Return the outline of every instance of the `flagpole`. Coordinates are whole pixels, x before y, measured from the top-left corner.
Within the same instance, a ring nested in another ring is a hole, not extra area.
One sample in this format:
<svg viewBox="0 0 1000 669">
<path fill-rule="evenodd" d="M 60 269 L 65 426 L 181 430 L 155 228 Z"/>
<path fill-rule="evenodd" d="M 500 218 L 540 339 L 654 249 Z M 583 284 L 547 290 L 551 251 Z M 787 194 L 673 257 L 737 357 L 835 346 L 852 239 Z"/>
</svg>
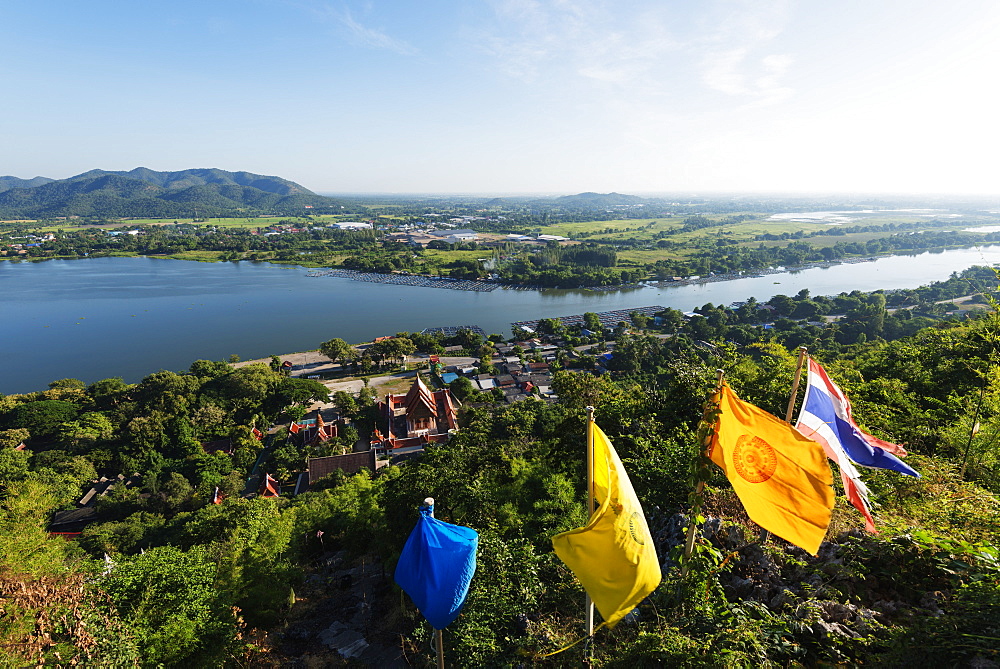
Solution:
<svg viewBox="0 0 1000 669">
<path fill-rule="evenodd" d="M 793 412 L 801 377 L 802 367 L 807 354 L 807 346 L 800 346 L 797 366 L 792 386 L 790 399 L 786 410 L 785 419 L 785 423 L 791 423 L 792 414 Z"/>
<path fill-rule="evenodd" d="M 711 445 L 713 431 L 709 424 L 711 414 L 716 410 L 714 404 L 710 398 L 705 407 L 701 427 L 706 430 L 702 443 L 701 457 L 708 458 Z M 682 575 L 686 577 L 688 570 L 688 561 L 693 551 L 696 534 L 696 524 L 695 519 L 696 509 L 692 508 L 686 539 L 682 569 Z M 724 370 L 717 369 L 717 376 L 715 394 L 720 394 L 724 380 Z M 696 486 L 694 496 L 700 499 L 705 487 L 705 480 L 699 476 Z"/>
<path fill-rule="evenodd" d="M 595 410 L 593 406 L 587 406 L 586 443 L 587 478 L 587 523 L 594 511 L 594 415 Z M 585 602 L 585 619 L 588 641 L 585 660 L 586 665 L 590 667 L 592 656 L 592 648 L 589 643 L 594 633 L 594 605 L 589 593 L 586 593 Z"/>
<path fill-rule="evenodd" d="M 444 669 L 443 635 L 442 630 L 436 629 L 435 631 L 435 635 L 437 650 L 437 663 L 438 669 Z M 434 507 L 435 501 L 433 497 L 426 497 L 423 502 L 424 506 L 429 508 L 429 516 L 433 518 L 434 516 Z"/>
</svg>

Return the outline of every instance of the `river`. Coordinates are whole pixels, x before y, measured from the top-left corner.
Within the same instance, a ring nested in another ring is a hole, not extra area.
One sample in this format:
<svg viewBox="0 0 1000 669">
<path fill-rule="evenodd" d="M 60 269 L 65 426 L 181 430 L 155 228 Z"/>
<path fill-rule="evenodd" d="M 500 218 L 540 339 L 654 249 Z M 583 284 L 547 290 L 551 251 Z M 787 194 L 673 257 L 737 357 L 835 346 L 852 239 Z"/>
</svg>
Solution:
<svg viewBox="0 0 1000 669">
<path fill-rule="evenodd" d="M 37 262 L 0 262 L 0 394 L 44 390 L 52 379 L 76 378 L 89 382 L 118 375 L 131 383 L 158 369 L 185 370 L 196 359 L 222 360 L 233 354 L 249 359 L 316 348 L 320 342 L 337 337 L 356 343 L 404 330 L 415 331 L 434 326 L 473 325 L 510 337 L 510 322 L 661 304 L 686 311 L 706 303 L 726 304 L 752 296 L 762 302 L 779 293 L 791 295 L 806 287 L 815 295 L 832 295 L 843 291 L 910 288 L 945 278 L 972 265 L 1000 263 L 1000 246 L 885 257 L 869 263 L 838 265 L 729 281 L 671 287 L 648 286 L 609 292 L 569 290 L 525 291 L 504 289 L 486 293 L 359 282 L 344 278 L 308 277 L 308 269 L 259 263 L 206 263 L 148 258 L 98 258 Z"/>
</svg>

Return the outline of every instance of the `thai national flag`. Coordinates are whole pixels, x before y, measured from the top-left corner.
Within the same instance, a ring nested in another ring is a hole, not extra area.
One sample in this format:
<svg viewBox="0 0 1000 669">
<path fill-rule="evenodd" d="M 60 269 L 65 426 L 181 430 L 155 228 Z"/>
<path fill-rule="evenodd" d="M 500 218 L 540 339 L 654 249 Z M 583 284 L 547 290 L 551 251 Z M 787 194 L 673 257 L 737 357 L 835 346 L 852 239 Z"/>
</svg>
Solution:
<svg viewBox="0 0 1000 669">
<path fill-rule="evenodd" d="M 850 402 L 839 388 L 830 380 L 825 371 L 819 364 L 810 359 L 806 394 L 796 427 L 807 436 L 822 443 L 838 442 L 852 461 L 863 466 L 893 470 L 911 476 L 919 477 L 918 473 L 893 454 L 906 455 L 902 447 L 876 438 L 861 430 L 852 419 Z"/>
<path fill-rule="evenodd" d="M 828 457 L 839 465 L 846 493 L 850 501 L 866 517 L 866 529 L 875 532 L 868 499 L 868 491 L 853 463 L 870 467 L 888 469 L 919 478 L 918 473 L 895 456 L 907 454 L 901 446 L 886 442 L 866 433 L 856 425 L 851 414 L 850 402 L 837 385 L 830 380 L 822 366 L 810 358 L 808 362 L 808 383 L 804 401 L 795 427 L 806 436 L 820 443 L 823 447 Z"/>
</svg>

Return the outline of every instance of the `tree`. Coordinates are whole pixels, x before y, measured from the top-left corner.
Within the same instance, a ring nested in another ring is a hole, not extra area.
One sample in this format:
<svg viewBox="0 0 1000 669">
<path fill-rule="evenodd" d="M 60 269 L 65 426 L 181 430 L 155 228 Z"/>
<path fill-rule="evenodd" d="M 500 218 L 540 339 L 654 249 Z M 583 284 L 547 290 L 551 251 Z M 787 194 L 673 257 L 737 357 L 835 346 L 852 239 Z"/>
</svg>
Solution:
<svg viewBox="0 0 1000 669">
<path fill-rule="evenodd" d="M 483 337 L 471 329 L 465 328 L 460 328 L 457 332 L 454 338 L 457 344 L 468 350 L 473 350 L 482 345 Z"/>
<path fill-rule="evenodd" d="M 26 442 L 30 437 L 30 431 L 25 428 L 15 428 L 7 430 L 0 430 L 0 450 L 14 449 L 22 443 Z"/>
<path fill-rule="evenodd" d="M 543 318 L 538 323 L 537 329 L 540 333 L 552 335 L 558 335 L 564 332 L 564 326 L 559 318 Z"/>
<path fill-rule="evenodd" d="M 44 439 L 56 436 L 62 424 L 74 420 L 79 412 L 75 404 L 60 400 L 41 400 L 19 405 L 5 416 L 8 427 L 15 428 L 23 427 L 29 429 L 33 437 Z"/>
<path fill-rule="evenodd" d="M 190 365 L 189 372 L 193 375 L 203 379 L 216 378 L 232 372 L 232 368 L 228 363 L 204 360 L 197 360 Z"/>
<path fill-rule="evenodd" d="M 449 384 L 449 388 L 456 399 L 463 402 L 472 394 L 477 392 L 472 383 L 466 376 L 460 376 Z"/>
<path fill-rule="evenodd" d="M 293 378 L 289 377 L 282 380 L 278 387 L 277 392 L 286 405 L 305 405 L 317 401 L 327 402 L 329 398 L 329 390 L 321 382 L 311 379 Z"/>
<path fill-rule="evenodd" d="M 114 432 L 114 427 L 110 420 L 102 412 L 85 412 L 76 421 L 64 422 L 60 428 L 60 438 L 76 448 L 92 446 L 99 441 L 110 439 Z"/>
<path fill-rule="evenodd" d="M 234 650 L 238 628 L 229 594 L 216 588 L 217 568 L 215 561 L 203 547 L 197 546 L 185 552 L 174 546 L 161 546 L 130 557 L 118 557 L 113 569 L 101 582 L 102 589 L 107 592 L 129 630 L 135 635 L 148 666 L 163 664 L 174 666 L 189 664 L 194 667 L 220 666 L 221 660 Z"/>
<path fill-rule="evenodd" d="M 334 363 L 343 358 L 347 352 L 351 350 L 351 346 L 344 340 L 339 338 L 335 338 L 320 344 L 319 352 L 330 359 Z"/>
<path fill-rule="evenodd" d="M 47 386 L 51 389 L 62 389 L 83 391 L 86 386 L 83 381 L 73 378 L 66 378 L 50 382 Z"/>
<path fill-rule="evenodd" d="M 647 328 L 653 319 L 647 315 L 636 312 L 632 312 L 630 315 L 630 319 L 635 326 L 641 329 Z"/>
<path fill-rule="evenodd" d="M 354 416 L 358 410 L 358 403 L 355 397 L 345 391 L 341 390 L 335 392 L 333 396 L 333 400 L 342 415 L 349 416 Z"/>
</svg>

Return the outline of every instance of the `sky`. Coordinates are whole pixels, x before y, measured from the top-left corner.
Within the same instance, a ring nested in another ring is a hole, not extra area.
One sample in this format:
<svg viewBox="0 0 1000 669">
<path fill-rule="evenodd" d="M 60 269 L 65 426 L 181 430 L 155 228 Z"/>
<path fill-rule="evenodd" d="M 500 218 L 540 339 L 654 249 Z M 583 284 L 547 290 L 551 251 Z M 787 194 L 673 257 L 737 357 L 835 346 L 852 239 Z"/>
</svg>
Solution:
<svg viewBox="0 0 1000 669">
<path fill-rule="evenodd" d="M 0 5 L 4 100 L 0 106 L 0 176 L 65 178 L 94 168 L 174 170 L 206 166 L 282 176 L 320 193 L 575 193 L 583 191 L 637 193 L 757 192 L 1000 194 L 1000 3 L 990 0 L 147 0 L 4 0 Z"/>
</svg>

